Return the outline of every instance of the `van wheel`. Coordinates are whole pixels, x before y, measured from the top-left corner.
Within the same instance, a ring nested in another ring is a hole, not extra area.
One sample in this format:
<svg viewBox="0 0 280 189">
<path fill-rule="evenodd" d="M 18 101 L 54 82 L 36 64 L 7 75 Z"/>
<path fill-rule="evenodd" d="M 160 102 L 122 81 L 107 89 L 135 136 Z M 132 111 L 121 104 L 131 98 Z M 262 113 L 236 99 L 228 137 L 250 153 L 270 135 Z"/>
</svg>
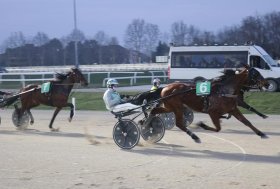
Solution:
<svg viewBox="0 0 280 189">
<path fill-rule="evenodd" d="M 276 92 L 278 90 L 278 86 L 277 82 L 271 79 L 267 80 L 269 84 L 269 86 L 267 90 L 267 91 L 272 92 Z"/>
</svg>

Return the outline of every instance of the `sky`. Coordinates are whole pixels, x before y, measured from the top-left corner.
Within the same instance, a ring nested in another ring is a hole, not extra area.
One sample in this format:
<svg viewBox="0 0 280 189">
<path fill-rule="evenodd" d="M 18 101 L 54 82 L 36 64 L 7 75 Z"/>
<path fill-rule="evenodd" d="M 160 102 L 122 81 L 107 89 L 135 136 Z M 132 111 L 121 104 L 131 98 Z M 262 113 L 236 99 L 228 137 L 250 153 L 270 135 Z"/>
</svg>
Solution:
<svg viewBox="0 0 280 189">
<path fill-rule="evenodd" d="M 215 32 L 227 27 L 240 24 L 243 19 L 248 16 L 264 15 L 273 11 L 280 11 L 280 0 L 181 0 L 76 0 L 77 22 L 78 29 L 84 32 L 87 37 L 92 37 L 99 31 L 103 31 L 111 37 L 116 36 L 122 44 L 127 26 L 131 23 L 133 19 L 143 19 L 146 23 L 150 23 L 158 25 L 161 32 L 170 32 L 172 23 L 182 21 L 187 24 L 196 26 L 200 29 Z M 32 37 L 38 32 L 44 32 L 51 38 L 60 38 L 69 34 L 74 29 L 74 11 L 73 4 L 74 0 L 0 0 L 0 44 L 12 34 L 10 33 L 22 31 L 25 37 Z"/>
</svg>

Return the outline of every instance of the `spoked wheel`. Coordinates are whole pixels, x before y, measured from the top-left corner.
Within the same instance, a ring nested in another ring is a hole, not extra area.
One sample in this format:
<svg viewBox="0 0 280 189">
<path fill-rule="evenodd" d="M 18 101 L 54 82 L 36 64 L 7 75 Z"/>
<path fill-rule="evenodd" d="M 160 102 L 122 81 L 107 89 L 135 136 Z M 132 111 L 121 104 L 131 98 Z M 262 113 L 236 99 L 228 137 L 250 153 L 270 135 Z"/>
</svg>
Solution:
<svg viewBox="0 0 280 189">
<path fill-rule="evenodd" d="M 187 127 L 193 122 L 194 116 L 193 111 L 191 109 L 187 108 L 186 108 L 184 112 L 185 120 L 185 126 Z"/>
<path fill-rule="evenodd" d="M 18 128 L 23 129 L 27 128 L 29 124 L 29 116 L 27 112 L 25 111 L 21 117 L 19 117 L 19 112 L 18 110 L 14 110 L 12 115 L 12 119 L 14 126 Z"/>
<path fill-rule="evenodd" d="M 113 131 L 113 138 L 115 142 L 120 148 L 125 149 L 131 149 L 138 144 L 140 137 L 140 132 L 138 127 L 135 122 L 131 121 L 133 120 L 124 119 L 119 121 L 115 124 Z"/>
<path fill-rule="evenodd" d="M 144 124 L 140 126 L 141 135 L 144 140 L 149 142 L 156 143 L 160 141 L 163 137 L 165 133 L 165 126 L 162 120 L 159 116 L 154 116 L 156 117 L 152 117 L 149 123 L 144 123 Z"/>
<path fill-rule="evenodd" d="M 165 129 L 169 130 L 173 128 L 175 125 L 175 117 L 173 112 L 169 112 L 171 113 L 165 113 L 159 114 L 159 116 L 162 120 L 164 122 L 165 128 Z"/>
</svg>

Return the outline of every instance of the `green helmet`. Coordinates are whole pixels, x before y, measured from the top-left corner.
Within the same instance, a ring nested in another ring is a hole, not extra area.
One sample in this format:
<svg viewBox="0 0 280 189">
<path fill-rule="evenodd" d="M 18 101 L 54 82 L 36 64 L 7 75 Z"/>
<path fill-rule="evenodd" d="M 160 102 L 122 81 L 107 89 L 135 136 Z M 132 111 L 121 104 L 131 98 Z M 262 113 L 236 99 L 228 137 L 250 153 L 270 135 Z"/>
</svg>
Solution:
<svg viewBox="0 0 280 189">
<path fill-rule="evenodd" d="M 107 82 L 107 87 L 110 88 L 114 85 L 118 85 L 119 84 L 117 80 L 115 79 L 109 79 Z"/>
</svg>

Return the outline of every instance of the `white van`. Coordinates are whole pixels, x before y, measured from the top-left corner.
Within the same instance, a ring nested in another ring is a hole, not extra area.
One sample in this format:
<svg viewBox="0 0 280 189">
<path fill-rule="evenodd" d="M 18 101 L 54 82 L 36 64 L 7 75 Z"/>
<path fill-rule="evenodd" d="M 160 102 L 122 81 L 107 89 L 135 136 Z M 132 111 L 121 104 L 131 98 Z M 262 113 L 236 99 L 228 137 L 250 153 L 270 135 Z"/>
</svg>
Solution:
<svg viewBox="0 0 280 189">
<path fill-rule="evenodd" d="M 262 74 L 264 78 L 268 80 L 270 84 L 268 91 L 276 91 L 280 89 L 280 68 L 277 64 L 266 51 L 259 46 L 253 45 L 241 45 L 227 46 L 229 45 L 220 46 L 171 46 L 170 48 L 168 64 L 168 72 L 170 81 L 182 81 L 193 80 L 197 81 L 200 80 L 211 79 L 220 75 L 223 69 L 232 68 L 237 68 L 241 67 L 244 63 L 254 67 Z"/>
</svg>

